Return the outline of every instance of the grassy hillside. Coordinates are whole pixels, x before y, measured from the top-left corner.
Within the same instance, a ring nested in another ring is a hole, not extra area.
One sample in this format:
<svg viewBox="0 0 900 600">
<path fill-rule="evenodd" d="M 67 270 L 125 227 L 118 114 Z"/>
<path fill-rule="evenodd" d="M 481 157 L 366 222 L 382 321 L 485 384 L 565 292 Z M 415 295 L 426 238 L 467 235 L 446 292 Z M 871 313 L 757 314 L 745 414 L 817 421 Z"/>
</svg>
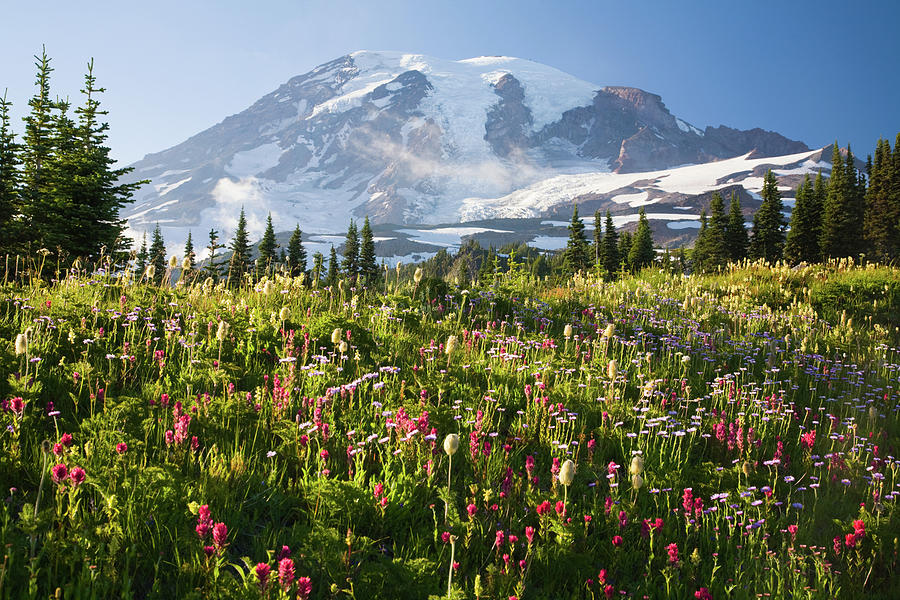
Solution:
<svg viewBox="0 0 900 600">
<path fill-rule="evenodd" d="M 896 509 L 900 394 L 900 270 L 843 264 L 792 269 L 748 265 L 703 278 L 651 272 L 616 282 L 580 279 L 558 287 L 517 275 L 504 277 L 491 287 L 464 290 L 433 281 L 398 281 L 391 271 L 386 294 L 349 288 L 308 289 L 300 279 L 277 279 L 236 291 L 198 281 L 167 289 L 132 283 L 98 272 L 78 272 L 57 283 L 6 282 L 0 290 L 0 598 L 284 598 L 603 598 L 607 597 L 758 598 L 895 597 L 900 515 Z"/>
</svg>

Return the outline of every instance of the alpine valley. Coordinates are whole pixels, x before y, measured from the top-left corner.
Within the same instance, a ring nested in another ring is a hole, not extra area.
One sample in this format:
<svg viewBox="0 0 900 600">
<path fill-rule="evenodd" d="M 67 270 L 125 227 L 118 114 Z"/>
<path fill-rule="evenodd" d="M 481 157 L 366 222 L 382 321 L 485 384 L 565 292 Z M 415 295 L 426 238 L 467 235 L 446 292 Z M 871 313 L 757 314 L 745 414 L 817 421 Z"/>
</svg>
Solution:
<svg viewBox="0 0 900 600">
<path fill-rule="evenodd" d="M 135 164 L 131 180 L 149 179 L 122 213 L 136 240 L 158 225 L 172 249 L 182 244 L 190 230 L 199 241 L 214 227 L 226 238 L 234 231 L 241 207 L 245 208 L 251 239 L 259 239 L 269 212 L 283 243 L 298 222 L 310 253 L 339 243 L 350 219 L 369 216 L 375 226 L 379 255 L 390 261 L 423 258 L 472 234 L 484 245 L 523 240 L 543 249 L 563 248 L 574 203 L 590 228 L 595 210 L 610 210 L 618 227 L 636 221 L 639 207 L 645 207 L 657 245 L 682 245 L 695 237 L 701 213 L 714 191 L 738 194 L 748 220 L 759 204 L 764 172 L 773 169 L 790 208 L 792 191 L 804 174 L 830 170 L 831 147 L 817 150 L 764 129 L 738 130 L 723 126 L 700 129 L 671 114 L 659 96 L 631 87 L 601 87 L 542 64 L 512 57 L 485 57 L 452 61 L 405 53 L 361 51 L 346 55 L 293 78 L 245 110 L 167 150 L 149 155 Z"/>
</svg>

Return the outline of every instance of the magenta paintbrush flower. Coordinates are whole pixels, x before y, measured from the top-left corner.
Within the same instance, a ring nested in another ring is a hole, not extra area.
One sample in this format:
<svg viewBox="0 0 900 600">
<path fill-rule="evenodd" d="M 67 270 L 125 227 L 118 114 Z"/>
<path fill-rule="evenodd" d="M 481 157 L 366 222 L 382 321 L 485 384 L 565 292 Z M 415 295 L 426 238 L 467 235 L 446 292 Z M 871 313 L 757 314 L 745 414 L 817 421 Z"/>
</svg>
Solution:
<svg viewBox="0 0 900 600">
<path fill-rule="evenodd" d="M 71 482 L 73 487 L 77 488 L 79 486 L 84 482 L 86 478 L 86 474 L 84 470 L 80 467 L 73 467 L 69 474 L 69 478 Z"/>
<path fill-rule="evenodd" d="M 222 549 L 225 545 L 227 541 L 227 535 L 228 531 L 227 527 L 224 523 L 220 522 L 213 525 L 213 538 L 215 546 L 219 549 Z"/>
<path fill-rule="evenodd" d="M 278 566 L 278 574 L 280 583 L 283 589 L 287 590 L 293 582 L 295 577 L 295 566 L 293 560 L 289 558 L 280 559 Z"/>
<path fill-rule="evenodd" d="M 54 483 L 59 484 L 66 480 L 68 477 L 68 469 L 66 465 L 62 463 L 60 463 L 51 467 L 51 476 Z"/>
</svg>

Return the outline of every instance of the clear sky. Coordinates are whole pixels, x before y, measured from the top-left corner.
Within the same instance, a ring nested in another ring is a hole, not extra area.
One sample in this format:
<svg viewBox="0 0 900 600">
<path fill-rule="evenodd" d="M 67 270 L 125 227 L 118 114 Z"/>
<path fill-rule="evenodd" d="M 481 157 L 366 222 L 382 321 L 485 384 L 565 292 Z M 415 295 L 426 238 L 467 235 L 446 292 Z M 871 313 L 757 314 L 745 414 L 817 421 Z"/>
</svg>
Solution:
<svg viewBox="0 0 900 600">
<path fill-rule="evenodd" d="M 83 1 L 4 2 L 0 55 L 0 87 L 14 103 L 17 132 L 34 88 L 34 57 L 45 44 L 53 65 L 52 91 L 77 103 L 86 63 L 93 56 L 99 84 L 109 89 L 102 99 L 107 110 L 113 156 L 126 164 L 171 146 L 245 108 L 292 77 L 354 50 L 397 50 L 451 59 L 488 55 L 512 55 L 550 65 L 595 84 L 635 86 L 661 95 L 671 112 L 699 127 L 723 124 L 740 128 L 763 127 L 816 147 L 835 141 L 850 142 L 858 156 L 871 153 L 879 136 L 893 140 L 900 129 L 900 72 L 897 68 L 900 1 L 714 0 L 590 0 L 417 0 L 330 1 L 284 0 L 157 0 L 146 2 L 95 0 Z"/>
</svg>

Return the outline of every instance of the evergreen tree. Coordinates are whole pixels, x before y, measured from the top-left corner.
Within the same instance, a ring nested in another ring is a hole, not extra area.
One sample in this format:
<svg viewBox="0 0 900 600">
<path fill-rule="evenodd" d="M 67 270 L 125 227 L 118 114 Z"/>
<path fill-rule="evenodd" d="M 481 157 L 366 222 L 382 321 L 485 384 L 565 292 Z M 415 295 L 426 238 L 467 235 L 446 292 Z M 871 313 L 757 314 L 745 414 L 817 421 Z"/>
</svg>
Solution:
<svg viewBox="0 0 900 600">
<path fill-rule="evenodd" d="M 159 225 L 157 224 L 152 235 L 148 258 L 148 264 L 154 267 L 154 274 L 151 282 L 158 284 L 163 280 L 167 264 L 166 257 L 166 249 Z"/>
<path fill-rule="evenodd" d="M 136 255 L 136 263 L 135 267 L 137 276 L 141 277 L 145 271 L 148 264 L 149 252 L 148 252 L 146 231 L 144 232 L 142 238 L 142 243 L 138 252 Z"/>
<path fill-rule="evenodd" d="M 36 82 L 37 90 L 34 96 L 29 100 L 30 112 L 25 118 L 24 151 L 22 155 L 22 170 L 19 213 L 21 213 L 23 241 L 27 240 L 26 247 L 34 244 L 39 248 L 44 244 L 46 232 L 44 217 L 47 210 L 43 200 L 49 196 L 52 189 L 48 169 L 53 150 L 52 111 L 54 105 L 50 97 L 50 75 L 53 70 L 50 66 L 50 59 L 44 50 L 40 57 L 35 56 L 37 69 Z"/>
<path fill-rule="evenodd" d="M 332 244 L 330 251 L 329 261 L 327 274 L 325 280 L 326 287 L 333 287 L 337 285 L 338 277 L 338 257 L 333 245 Z"/>
<path fill-rule="evenodd" d="M 276 242 L 275 233 L 270 212 L 267 217 L 266 227 L 258 248 L 259 254 L 259 272 L 256 276 L 260 276 L 276 263 L 276 251 L 279 246 Z"/>
<path fill-rule="evenodd" d="M 726 244 L 729 251 L 731 261 L 736 262 L 742 261 L 746 258 L 749 244 L 749 240 L 739 199 L 736 193 L 732 192 L 730 202 L 728 220 L 726 226 Z"/>
<path fill-rule="evenodd" d="M 288 243 L 288 249 L 287 258 L 291 271 L 291 275 L 295 277 L 306 271 L 306 266 L 307 258 L 306 251 L 302 244 L 302 233 L 298 223 Z M 320 273 L 315 276 L 318 277 Z"/>
<path fill-rule="evenodd" d="M 149 180 L 121 184 L 122 178 L 132 172 L 134 168 L 114 168 L 116 162 L 110 155 L 111 151 L 107 144 L 109 126 L 102 118 L 109 113 L 101 109 L 98 95 L 105 92 L 105 88 L 97 87 L 92 60 L 88 63 L 81 92 L 85 102 L 75 110 L 77 117 L 74 154 L 70 163 L 76 181 L 71 186 L 66 201 L 71 204 L 73 222 L 85 223 L 85 228 L 80 237 L 68 237 L 69 251 L 75 255 L 96 255 L 104 245 L 111 252 L 126 250 L 131 244 L 124 235 L 125 222 L 119 218 L 119 210 L 130 201 L 134 192 Z"/>
<path fill-rule="evenodd" d="M 12 104 L 7 101 L 5 92 L 3 97 L 0 101 L 0 230 L 5 232 L 0 238 L 0 254 L 14 249 L 15 233 L 14 221 L 18 200 L 19 176 L 18 167 L 21 162 L 20 157 L 21 148 L 15 139 L 15 135 L 11 127 L 9 113 Z"/>
<path fill-rule="evenodd" d="M 730 254 L 727 242 L 727 220 L 724 209 L 724 201 L 719 193 L 715 192 L 711 198 L 706 243 L 707 261 L 703 269 L 707 271 L 713 271 L 727 264 L 730 258 Z"/>
<path fill-rule="evenodd" d="M 621 231 L 623 232 L 619 235 L 617 251 L 620 258 L 620 268 L 627 270 L 631 270 L 631 264 L 629 260 L 630 251 L 632 246 L 633 236 L 631 232 L 627 231 Z"/>
<path fill-rule="evenodd" d="M 789 264 L 795 265 L 801 262 L 814 263 L 821 260 L 819 240 L 821 234 L 820 220 L 821 216 L 818 209 L 812 182 L 808 174 L 797 190 L 795 196 L 795 205 L 791 215 L 790 228 L 786 237 L 784 255 Z"/>
<path fill-rule="evenodd" d="M 359 237 L 357 227 L 354 221 L 351 219 L 346 236 L 341 267 L 351 285 L 355 285 L 359 269 Z"/>
<path fill-rule="evenodd" d="M 359 257 L 359 273 L 363 280 L 363 284 L 370 287 L 378 282 L 378 266 L 376 260 L 374 239 L 368 217 L 366 216 L 361 232 L 361 243 Z"/>
<path fill-rule="evenodd" d="M 869 170 L 869 183 L 867 191 L 864 229 L 867 246 L 867 255 L 876 261 L 887 262 L 898 258 L 900 247 L 900 205 L 893 184 L 893 158 L 888 140 L 878 139 L 874 160 Z"/>
<path fill-rule="evenodd" d="M 832 158 L 832 173 L 828 183 L 823 213 L 822 233 L 820 242 L 823 258 L 837 258 L 855 256 L 863 250 L 862 232 L 864 197 L 860 190 L 859 180 L 852 153 L 848 145 L 846 162 L 835 142 Z"/>
<path fill-rule="evenodd" d="M 645 267 L 652 265 L 655 259 L 655 253 L 653 245 L 652 233 L 643 208 L 640 209 L 638 225 L 633 238 L 631 247 L 629 251 L 628 260 L 631 269 L 637 271 Z"/>
<path fill-rule="evenodd" d="M 316 284 L 320 283 L 323 274 L 324 264 L 324 255 L 320 252 L 316 251 L 313 255 L 313 265 L 311 275 L 312 281 Z"/>
<path fill-rule="evenodd" d="M 212 228 L 209 233 L 207 249 L 209 254 L 206 265 L 203 270 L 207 277 L 211 278 L 216 282 L 218 281 L 221 273 L 221 267 L 217 260 L 217 251 L 225 247 L 225 245 L 219 243 L 219 232 Z"/>
<path fill-rule="evenodd" d="M 700 226 L 697 237 L 694 243 L 692 254 L 693 272 L 705 272 L 709 263 L 708 240 L 709 230 L 707 213 L 705 209 L 702 209 L 700 219 Z"/>
<path fill-rule="evenodd" d="M 606 210 L 604 233 L 602 241 L 602 247 L 603 267 L 610 276 L 614 276 L 618 272 L 621 267 L 621 257 L 618 247 L 618 236 L 609 210 Z"/>
<path fill-rule="evenodd" d="M 567 246 L 564 252 L 564 269 L 567 274 L 572 274 L 589 269 L 591 262 L 589 258 L 589 244 L 584 232 L 585 227 L 578 215 L 578 207 L 575 205 L 571 222 L 569 226 L 569 238 L 567 242 Z"/>
<path fill-rule="evenodd" d="M 188 260 L 190 269 L 193 270 L 195 266 L 195 259 L 196 257 L 192 240 L 192 236 L 190 231 L 189 231 L 184 250 L 184 257 Z"/>
<path fill-rule="evenodd" d="M 783 206 L 775 175 L 770 170 L 765 174 L 763 187 L 761 194 L 763 200 L 761 206 L 754 216 L 754 221 L 750 246 L 751 257 L 755 259 L 764 259 L 772 264 L 783 257 L 785 220 L 782 212 Z"/>
<path fill-rule="evenodd" d="M 251 249 L 246 228 L 247 226 L 244 209 L 242 206 L 240 213 L 236 231 L 231 244 L 229 248 L 232 253 L 229 263 L 229 273 L 228 277 L 230 285 L 237 286 L 241 284 L 244 274 L 250 272 L 251 268 Z"/>
</svg>

